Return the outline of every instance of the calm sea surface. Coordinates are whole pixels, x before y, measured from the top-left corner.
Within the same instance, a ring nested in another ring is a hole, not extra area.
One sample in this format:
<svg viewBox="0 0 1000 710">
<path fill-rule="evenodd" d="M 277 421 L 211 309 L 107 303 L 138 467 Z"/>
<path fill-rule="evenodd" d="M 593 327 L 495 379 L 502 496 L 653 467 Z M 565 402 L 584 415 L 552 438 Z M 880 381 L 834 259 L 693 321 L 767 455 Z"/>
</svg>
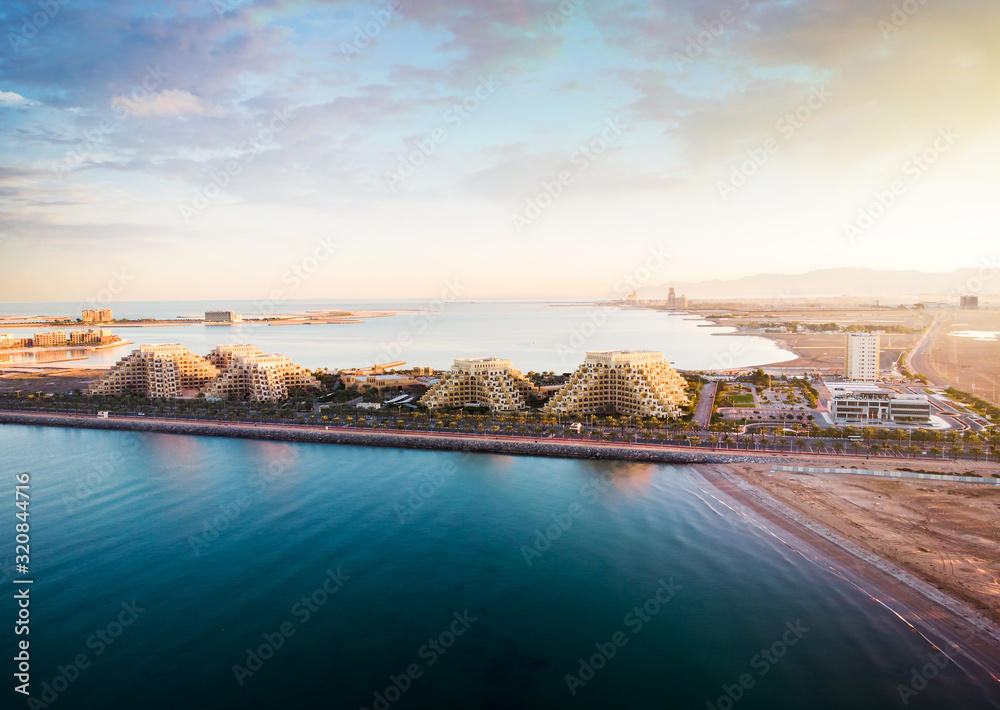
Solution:
<svg viewBox="0 0 1000 710">
<path fill-rule="evenodd" d="M 267 352 L 277 352 L 308 368 L 327 367 L 333 369 L 402 360 L 413 366 L 450 367 L 455 357 L 492 356 L 510 358 L 520 371 L 572 371 L 583 359 L 585 350 L 622 349 L 663 350 L 669 360 L 682 369 L 726 369 L 795 359 L 793 355 L 764 338 L 724 335 L 733 329 L 716 327 L 702 318 L 685 314 L 615 308 L 567 302 L 506 300 L 453 303 L 425 301 L 302 301 L 271 304 L 250 301 L 218 302 L 153 302 L 112 304 L 116 318 L 173 318 L 186 315 L 201 315 L 208 309 L 224 309 L 252 315 L 325 310 L 394 310 L 396 316 L 368 319 L 358 324 L 279 326 L 246 323 L 236 326 L 175 326 L 148 328 L 111 327 L 111 331 L 132 343 L 180 343 L 203 355 L 222 343 L 252 343 Z M 78 304 L 66 303 L 0 304 L 0 315 L 79 315 Z M 110 366 L 135 347 L 128 346 L 104 351 L 86 351 L 87 360 L 74 363 L 79 366 Z M 34 361 L 35 355 L 0 355 L 1 361 Z M 11 335 L 29 334 L 29 329 L 8 329 Z"/>
<path fill-rule="evenodd" d="M 32 695 L 56 708 L 641 708 L 742 709 L 903 708 L 896 686 L 910 681 L 911 669 L 928 663 L 929 645 L 892 614 L 828 569 L 805 546 L 783 533 L 783 541 L 734 503 L 731 510 L 693 469 L 675 467 L 249 441 L 5 425 L 1 427 L 4 584 L 2 607 L 5 681 L 11 685 L 14 607 L 8 570 L 14 554 L 14 472 L 30 472 Z M 995 690 L 951 664 L 908 703 L 909 708 L 1000 708 Z M 3 707 L 21 707 L 8 686 Z"/>
</svg>

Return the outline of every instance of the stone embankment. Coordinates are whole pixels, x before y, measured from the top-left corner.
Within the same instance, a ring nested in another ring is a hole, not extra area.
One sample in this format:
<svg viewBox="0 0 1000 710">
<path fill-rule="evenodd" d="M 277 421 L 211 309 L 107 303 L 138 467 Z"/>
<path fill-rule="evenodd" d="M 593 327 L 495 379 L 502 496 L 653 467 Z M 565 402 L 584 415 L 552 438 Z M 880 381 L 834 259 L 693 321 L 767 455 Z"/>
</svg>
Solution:
<svg viewBox="0 0 1000 710">
<path fill-rule="evenodd" d="M 545 439 L 515 438 L 496 439 L 483 436 L 438 434 L 414 432 L 403 433 L 326 429 L 304 426 L 210 422 L 176 421 L 156 419 L 116 418 L 101 419 L 95 417 L 37 413 L 0 412 L 0 423 L 67 427 L 255 439 L 275 441 L 491 453 L 499 454 L 628 461 L 673 464 L 722 464 L 740 462 L 770 463 L 782 460 L 767 456 L 690 450 L 641 448 L 623 444 L 592 445 Z"/>
</svg>

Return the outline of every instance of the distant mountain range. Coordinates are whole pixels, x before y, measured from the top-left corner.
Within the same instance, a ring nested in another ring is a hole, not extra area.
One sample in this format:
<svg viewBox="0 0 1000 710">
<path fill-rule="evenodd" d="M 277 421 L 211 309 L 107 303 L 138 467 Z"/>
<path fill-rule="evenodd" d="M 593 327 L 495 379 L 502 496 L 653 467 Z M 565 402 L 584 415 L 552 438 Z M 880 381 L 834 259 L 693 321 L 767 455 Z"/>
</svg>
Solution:
<svg viewBox="0 0 1000 710">
<path fill-rule="evenodd" d="M 974 268 L 964 268 L 946 273 L 934 273 L 911 270 L 898 271 L 853 267 L 820 269 L 801 274 L 760 274 L 729 280 L 665 283 L 640 289 L 639 297 L 643 299 L 665 299 L 671 286 L 676 294 L 700 299 L 738 298 L 769 299 L 846 298 L 888 298 L 922 300 L 956 300 L 961 295 L 969 294 L 983 296 L 1000 294 L 1000 263 Z"/>
</svg>

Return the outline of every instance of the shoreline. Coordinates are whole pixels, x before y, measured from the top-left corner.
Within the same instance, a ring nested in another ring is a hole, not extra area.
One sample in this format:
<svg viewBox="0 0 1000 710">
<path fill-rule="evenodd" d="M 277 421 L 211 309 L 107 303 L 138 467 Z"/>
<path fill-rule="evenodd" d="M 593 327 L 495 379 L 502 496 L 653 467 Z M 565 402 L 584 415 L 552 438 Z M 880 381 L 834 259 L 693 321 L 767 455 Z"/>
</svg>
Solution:
<svg viewBox="0 0 1000 710">
<path fill-rule="evenodd" d="M 297 425 L 259 424 L 142 418 L 101 418 L 91 415 L 0 411 L 0 424 L 47 426 L 312 443 L 527 456 L 626 461 L 674 465 L 691 465 L 719 493 L 753 512 L 759 525 L 772 526 L 797 538 L 823 557 L 816 559 L 792 544 L 788 545 L 807 561 L 828 568 L 902 620 L 926 639 L 930 647 L 940 649 L 951 657 L 961 655 L 1000 682 L 1000 626 L 973 603 L 968 595 L 960 595 L 897 555 L 888 555 L 880 540 L 849 518 L 842 521 L 864 532 L 850 535 L 801 501 L 784 500 L 774 495 L 775 490 L 753 478 L 770 470 L 775 485 L 787 483 L 793 474 L 776 473 L 774 464 L 817 459 L 816 455 L 728 453 L 626 444 L 598 444 L 592 442 L 427 432 L 373 431 Z M 942 481 L 940 487 L 957 486 L 995 491 L 994 486 Z M 927 485 L 926 480 L 878 479 L 896 485 Z"/>
<path fill-rule="evenodd" d="M 93 415 L 0 411 L 0 424 L 80 428 L 280 441 L 413 449 L 605 460 L 616 460 L 672 464 L 725 464 L 746 461 L 757 463 L 774 463 L 787 460 L 763 453 L 753 456 L 698 450 L 669 449 L 664 447 L 604 444 L 572 440 L 531 439 L 524 437 L 496 437 L 453 433 L 358 430 L 353 428 L 321 427 L 313 425 L 254 424 L 237 422 L 118 417 L 100 418 Z"/>
<path fill-rule="evenodd" d="M 979 487 L 1000 486 L 1000 466 L 989 462 L 955 461 L 944 459 L 879 457 L 874 459 L 862 454 L 826 454 L 765 451 L 620 442 L 602 442 L 579 439 L 564 439 L 445 431 L 372 429 L 330 425 L 170 418 L 150 416 L 131 417 L 115 415 L 105 418 L 90 414 L 70 414 L 53 411 L 0 410 L 0 423 L 165 433 L 307 443 L 325 443 L 396 448 L 468 451 L 517 455 L 632 461 L 674 464 L 798 464 L 885 470 L 889 472 L 900 466 L 912 466 L 915 462 L 968 472 L 971 468 L 986 472 L 977 483 L 962 484 Z"/>
<path fill-rule="evenodd" d="M 1000 626 L 969 601 L 938 587 L 935 582 L 908 565 L 891 561 L 873 544 L 862 535 L 846 535 L 834 530 L 816 516 L 775 498 L 770 491 L 752 481 L 745 475 L 731 467 L 723 469 L 717 465 L 694 465 L 695 469 L 720 493 L 753 512 L 758 518 L 757 523 L 766 529 L 768 523 L 793 536 L 818 552 L 824 559 L 811 559 L 805 552 L 786 541 L 781 541 L 807 559 L 841 577 L 898 618 L 927 641 L 929 650 L 941 650 L 955 665 L 963 666 L 954 656 L 961 656 L 974 664 L 988 676 L 1000 683 Z"/>
<path fill-rule="evenodd" d="M 134 344 L 134 341 L 121 340 L 116 342 L 94 345 L 69 345 L 47 346 L 36 346 L 17 348 L 4 349 L 0 350 L 0 354 L 4 354 L 8 353 L 13 354 L 38 353 L 50 352 L 63 350 L 70 351 L 104 350 Z M 71 358 L 74 359 L 87 359 L 85 358 Z M 49 362 L 58 362 L 56 361 L 46 361 Z"/>
</svg>

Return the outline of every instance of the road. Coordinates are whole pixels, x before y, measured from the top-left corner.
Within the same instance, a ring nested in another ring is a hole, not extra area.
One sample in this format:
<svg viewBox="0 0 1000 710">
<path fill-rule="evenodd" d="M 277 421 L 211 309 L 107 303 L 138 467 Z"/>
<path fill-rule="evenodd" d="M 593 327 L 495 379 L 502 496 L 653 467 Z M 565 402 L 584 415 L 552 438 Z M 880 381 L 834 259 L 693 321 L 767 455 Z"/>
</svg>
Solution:
<svg viewBox="0 0 1000 710">
<path fill-rule="evenodd" d="M 905 360 L 906 367 L 915 374 L 923 374 L 932 385 L 946 388 L 954 384 L 937 374 L 930 365 L 929 355 L 931 346 L 938 331 L 941 327 L 941 315 L 935 315 L 932 323 L 924 332 L 908 353 Z"/>
<path fill-rule="evenodd" d="M 703 428 L 707 428 L 710 424 L 718 387 L 718 383 L 714 382 L 709 382 L 703 386 L 693 417 L 695 423 Z"/>
<path fill-rule="evenodd" d="M 379 435 L 454 441 L 489 440 L 530 443 L 546 446 L 565 446 L 625 450 L 635 450 L 686 453 L 711 453 L 749 459 L 764 457 L 769 459 L 812 460 L 819 458 L 833 463 L 866 460 L 907 462 L 911 464 L 915 461 L 944 462 L 945 458 L 913 457 L 907 456 L 877 455 L 858 453 L 819 452 L 818 445 L 832 446 L 834 441 L 806 439 L 807 451 L 792 452 L 790 442 L 788 452 L 757 448 L 759 444 L 755 441 L 752 449 L 746 441 L 747 448 L 729 448 L 723 445 L 696 446 L 646 442 L 607 442 L 584 439 L 577 439 L 418 430 L 380 429 L 276 423 L 231 422 L 196 419 L 118 416 L 112 416 L 110 420 L 118 419 L 164 423 L 196 424 L 215 428 L 311 432 L 326 430 L 339 433 L 370 436 Z M 110 421 L 93 415 L 50 412 L 32 412 L 13 410 L 0 410 L 0 414 L 6 413 L 22 415 L 40 419 L 50 417 L 81 421 Z M 996 464 L 986 461 L 974 462 L 970 459 L 963 459 L 964 466 L 986 471 L 988 476 L 997 470 Z M 816 450 L 808 449 L 809 444 L 816 446 Z"/>
</svg>

